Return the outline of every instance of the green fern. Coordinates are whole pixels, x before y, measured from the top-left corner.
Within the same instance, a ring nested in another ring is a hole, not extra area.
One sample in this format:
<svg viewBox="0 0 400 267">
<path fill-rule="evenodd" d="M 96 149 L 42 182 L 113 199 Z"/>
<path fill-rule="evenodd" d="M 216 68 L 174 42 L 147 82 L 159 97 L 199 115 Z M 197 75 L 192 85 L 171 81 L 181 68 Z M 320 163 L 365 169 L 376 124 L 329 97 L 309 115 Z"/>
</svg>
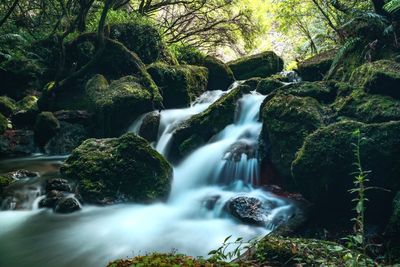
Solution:
<svg viewBox="0 0 400 267">
<path fill-rule="evenodd" d="M 18 34 L 12 33 L 8 33 L 6 34 L 0 35 L 0 44 L 15 45 L 22 45 L 27 43 L 27 40 L 20 35 Z"/>
<path fill-rule="evenodd" d="M 383 6 L 385 7 L 383 7 L 385 11 L 391 14 L 392 14 L 400 10 L 400 0 L 392 0 L 390 1 Z"/>
</svg>

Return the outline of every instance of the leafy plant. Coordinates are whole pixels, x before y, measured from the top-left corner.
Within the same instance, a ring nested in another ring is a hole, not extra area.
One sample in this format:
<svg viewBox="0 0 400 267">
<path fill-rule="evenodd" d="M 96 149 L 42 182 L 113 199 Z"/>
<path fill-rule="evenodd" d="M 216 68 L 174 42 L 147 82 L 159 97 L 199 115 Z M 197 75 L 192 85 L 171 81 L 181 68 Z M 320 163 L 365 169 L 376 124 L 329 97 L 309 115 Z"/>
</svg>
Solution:
<svg viewBox="0 0 400 267">
<path fill-rule="evenodd" d="M 365 205 L 368 200 L 366 197 L 366 191 L 373 188 L 365 185 L 369 181 L 368 176 L 370 173 L 370 171 L 364 171 L 361 160 L 361 152 L 360 148 L 362 143 L 367 138 L 362 137 L 361 131 L 358 129 L 352 133 L 355 138 L 356 138 L 356 142 L 352 144 L 354 148 L 353 151 L 355 158 L 354 166 L 356 167 L 356 171 L 354 173 L 354 182 L 353 180 L 354 187 L 348 191 L 357 196 L 352 200 L 355 204 L 354 210 L 356 213 L 356 217 L 352 218 L 352 221 L 354 221 L 354 233 L 350 235 L 345 238 L 347 246 L 351 249 L 355 249 L 360 251 L 366 254 L 367 246 L 365 238 L 365 215 L 366 205 Z"/>
<path fill-rule="evenodd" d="M 251 247 L 256 244 L 258 240 L 257 239 L 253 239 L 246 242 L 240 237 L 233 241 L 230 241 L 232 235 L 225 238 L 225 239 L 220 247 L 214 250 L 212 250 L 207 254 L 211 256 L 210 259 L 216 261 L 229 261 L 233 259 L 238 258 L 241 256 L 242 252 L 247 250 Z M 234 247 L 233 251 L 232 247 Z"/>
<path fill-rule="evenodd" d="M 385 11 L 391 14 L 393 14 L 398 11 L 400 10 L 400 0 L 392 0 L 388 2 L 387 2 L 383 7 Z"/>
</svg>

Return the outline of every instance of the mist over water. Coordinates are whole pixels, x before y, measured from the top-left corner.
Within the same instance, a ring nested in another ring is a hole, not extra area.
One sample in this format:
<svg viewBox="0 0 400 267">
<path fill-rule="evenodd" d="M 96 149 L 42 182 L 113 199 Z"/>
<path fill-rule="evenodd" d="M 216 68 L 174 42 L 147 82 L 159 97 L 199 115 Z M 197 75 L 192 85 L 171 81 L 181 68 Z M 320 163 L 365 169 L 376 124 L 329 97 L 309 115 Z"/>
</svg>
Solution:
<svg viewBox="0 0 400 267">
<path fill-rule="evenodd" d="M 0 212 L 0 266 L 62 266 L 104 266 L 112 260 L 153 252 L 167 252 L 176 251 L 194 256 L 206 256 L 209 251 L 218 247 L 227 236 L 241 237 L 247 240 L 267 234 L 279 223 L 286 220 L 293 212 L 293 206 L 286 200 L 269 193 L 252 187 L 259 184 L 260 176 L 260 167 L 257 160 L 257 143 L 262 124 L 257 121 L 259 108 L 265 96 L 255 93 L 246 95 L 238 102 L 235 122 L 221 131 L 207 144 L 196 150 L 174 168 L 174 177 L 170 197 L 166 203 L 157 203 L 150 205 L 125 204 L 106 207 L 84 206 L 82 211 L 66 215 L 55 214 L 49 210 L 6 211 Z M 175 129 L 184 121 L 204 110 L 223 95 L 222 91 L 206 92 L 188 108 L 161 111 L 161 119 L 158 140 L 153 146 L 162 154 L 166 154 Z M 265 227 L 244 225 L 233 219 L 224 212 L 225 203 L 235 196 L 255 197 L 263 201 L 274 204 L 271 213 L 265 216 Z M 53 159 L 43 160 L 23 160 L 11 162 L 7 165 L 10 169 L 28 166 L 35 166 L 36 170 L 46 176 L 49 163 L 58 165 L 62 162 Z M 138 132 L 143 116 L 132 125 L 131 130 Z M 207 208 L 206 203 L 211 199 L 216 199 L 212 206 Z"/>
</svg>

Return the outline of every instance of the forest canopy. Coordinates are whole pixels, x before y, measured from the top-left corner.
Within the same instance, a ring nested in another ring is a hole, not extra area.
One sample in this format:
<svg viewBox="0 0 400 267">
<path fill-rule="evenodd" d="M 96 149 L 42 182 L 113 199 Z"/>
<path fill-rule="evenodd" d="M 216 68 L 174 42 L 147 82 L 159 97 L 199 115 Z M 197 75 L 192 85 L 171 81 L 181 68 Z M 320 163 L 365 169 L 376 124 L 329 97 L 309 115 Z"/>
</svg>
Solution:
<svg viewBox="0 0 400 267">
<path fill-rule="evenodd" d="M 47 0 L 3 0 L 0 5 L 0 36 L 1 40 L 14 38 L 16 42 L 32 41 L 55 37 L 61 42 L 72 39 L 80 33 L 97 30 L 104 7 L 108 5 L 106 24 L 121 23 L 139 20 L 144 20 L 157 26 L 166 43 L 173 49 L 182 45 L 189 45 L 227 60 L 246 54 L 251 54 L 267 49 L 272 49 L 290 61 L 305 58 L 336 46 L 344 42 L 347 36 L 343 28 L 346 24 L 357 18 L 376 19 L 389 22 L 398 13 L 400 2 L 396 0 L 387 1 L 355 0 L 351 1 L 335 0 L 175 0 L 112 0 L 108 1 L 86 0 L 61 0 L 57 1 Z M 396 34 L 392 27 L 387 29 L 388 34 Z"/>
</svg>

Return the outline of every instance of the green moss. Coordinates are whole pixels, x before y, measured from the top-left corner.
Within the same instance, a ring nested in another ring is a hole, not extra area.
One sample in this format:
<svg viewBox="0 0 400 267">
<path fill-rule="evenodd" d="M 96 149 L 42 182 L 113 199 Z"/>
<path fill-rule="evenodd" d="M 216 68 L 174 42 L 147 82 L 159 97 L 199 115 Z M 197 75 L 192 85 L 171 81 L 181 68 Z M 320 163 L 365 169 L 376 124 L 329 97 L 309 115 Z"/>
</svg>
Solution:
<svg viewBox="0 0 400 267">
<path fill-rule="evenodd" d="M 4 192 L 6 187 L 8 187 L 14 180 L 11 178 L 7 176 L 0 175 L 0 200 L 2 199 L 2 195 Z"/>
<path fill-rule="evenodd" d="M 228 266 L 237 267 L 242 265 L 235 263 L 216 262 L 209 260 L 201 259 L 197 259 L 192 257 L 179 254 L 164 254 L 154 253 L 148 255 L 142 256 L 138 256 L 132 259 L 123 260 L 119 260 L 109 263 L 108 267 L 137 267 L 141 266 L 146 267 L 174 267 L 178 266 L 193 267 L 213 267 L 222 266 L 220 267 Z"/>
<path fill-rule="evenodd" d="M 204 111 L 203 112 L 192 117 L 176 129 L 171 145 L 171 158 L 174 160 L 180 159 L 195 149 L 209 140 L 214 135 L 221 131 L 225 127 L 234 121 L 237 100 L 238 101 L 244 94 L 249 93 L 251 88 L 247 86 L 239 86 L 223 96 Z"/>
<path fill-rule="evenodd" d="M 275 94 L 264 106 L 261 114 L 263 122 L 262 132 L 260 137 L 263 144 L 269 147 L 268 154 L 272 162 L 281 176 L 285 178 L 288 186 L 291 184 L 291 175 L 290 170 L 291 164 L 295 157 L 296 153 L 301 147 L 305 138 L 311 133 L 324 125 L 323 114 L 323 108 L 315 99 L 308 97 L 299 97 L 291 95 Z"/>
<path fill-rule="evenodd" d="M 207 80 L 208 72 L 206 68 L 191 65 L 169 66 L 163 63 L 156 63 L 149 66 L 147 70 L 150 74 L 163 93 L 164 105 L 167 108 L 174 108 L 188 106 L 200 95 L 207 89 Z"/>
<path fill-rule="evenodd" d="M 35 96 L 27 96 L 22 99 L 23 100 L 18 101 L 16 105 L 17 105 L 18 110 L 37 110 L 38 108 L 37 104 L 38 98 Z"/>
<path fill-rule="evenodd" d="M 251 56 L 244 57 L 234 61 L 227 63 L 233 72 L 236 79 L 243 80 L 249 79 L 255 77 L 259 77 L 264 78 L 283 70 L 283 60 L 274 53 L 275 52 L 267 51 L 262 53 Z"/>
<path fill-rule="evenodd" d="M 272 78 L 266 78 L 261 80 L 260 80 L 256 88 L 256 91 L 264 95 L 267 95 L 271 93 L 275 90 L 283 86 L 284 84 L 284 83 L 276 79 Z"/>
<path fill-rule="evenodd" d="M 6 117 L 4 117 L 1 113 L 0 115 L 0 134 L 3 134 L 8 127 L 8 121 Z"/>
<path fill-rule="evenodd" d="M 329 103 L 333 102 L 336 96 L 337 92 L 337 87 L 335 82 L 301 82 L 299 83 L 294 83 L 280 88 L 279 91 L 297 96 L 306 97 L 312 97 L 321 102 L 325 103 Z"/>
<path fill-rule="evenodd" d="M 258 77 L 254 77 L 244 81 L 242 84 L 243 85 L 248 86 L 251 88 L 251 92 L 252 91 L 256 90 L 258 85 L 262 79 L 263 78 Z"/>
<path fill-rule="evenodd" d="M 400 64 L 390 60 L 382 60 L 374 62 L 365 64 L 355 69 L 350 78 L 350 83 L 354 86 L 363 88 L 365 92 L 373 94 L 387 95 L 396 98 L 400 99 Z"/>
<path fill-rule="evenodd" d="M 137 18 L 133 22 L 122 24 L 115 24 L 110 26 L 110 38 L 115 39 L 122 43 L 130 50 L 137 54 L 145 64 L 150 64 L 158 61 L 162 61 L 171 64 L 176 64 L 176 60 L 168 50 L 166 45 L 158 28 L 148 19 L 142 18 Z"/>
<path fill-rule="evenodd" d="M 234 78 L 232 70 L 222 61 L 214 57 L 206 55 L 194 47 L 182 45 L 178 45 L 173 47 L 178 60 L 181 64 L 185 64 L 202 66 L 208 68 L 208 90 L 224 90 L 228 89 L 230 85 L 234 82 Z"/>
<path fill-rule="evenodd" d="M 79 147 L 75 149 L 67 160 L 61 170 L 64 177 L 77 180 L 79 191 L 85 202 L 99 204 L 114 203 L 120 201 L 131 201 L 143 203 L 162 199 L 166 199 L 169 193 L 172 174 L 172 169 L 168 162 L 142 138 L 130 133 L 128 133 L 119 138 L 103 139 L 90 139 L 83 142 Z"/>
<path fill-rule="evenodd" d="M 350 250 L 339 244 L 331 242 L 312 239 L 294 238 L 289 238 L 278 236 L 267 236 L 261 241 L 257 243 L 255 253 L 249 258 L 257 262 L 257 266 L 293 266 L 297 265 L 312 266 L 375 266 L 373 261 L 369 258 L 355 251 Z"/>
<path fill-rule="evenodd" d="M 350 212 L 351 196 L 347 191 L 354 186 L 352 174 L 356 169 L 353 164 L 355 160 L 352 143 L 356 141 L 353 132 L 359 128 L 363 137 L 360 148 L 361 152 L 361 160 L 364 169 L 373 172 L 369 177 L 368 186 L 376 186 L 382 188 L 389 188 L 396 191 L 400 189 L 400 155 L 399 151 L 400 145 L 400 122 L 393 122 L 374 124 L 367 124 L 351 121 L 343 121 L 320 129 L 309 135 L 305 140 L 303 145 L 292 164 L 292 172 L 297 191 L 303 194 L 307 199 L 328 210 L 334 215 L 334 209 L 343 212 Z M 390 205 L 390 194 L 376 191 L 368 194 L 368 198 L 372 204 L 367 206 L 367 213 L 374 214 L 379 214 L 378 219 L 383 221 Z"/>
<path fill-rule="evenodd" d="M 299 63 L 297 70 L 302 80 L 307 81 L 318 81 L 323 80 L 324 77 L 329 70 L 333 62 L 333 60 L 337 52 L 337 49 L 332 49 L 327 51 L 320 53 L 305 60 Z"/>
<path fill-rule="evenodd" d="M 17 109 L 16 104 L 14 100 L 6 96 L 0 96 L 0 113 L 6 117 L 8 117 L 13 114 L 16 110 Z"/>
<path fill-rule="evenodd" d="M 361 89 L 347 86 L 339 90 L 339 96 L 333 104 L 332 106 L 338 114 L 336 116 L 350 118 L 362 122 L 368 123 L 381 122 L 386 122 L 394 120 L 400 120 L 400 101 L 388 96 L 374 95 L 365 94 Z"/>
<path fill-rule="evenodd" d="M 60 124 L 59 122 L 51 112 L 42 112 L 37 116 L 36 121 L 34 126 L 35 140 L 39 145 L 40 146 L 44 146 L 56 133 L 59 129 L 60 128 Z"/>
</svg>

